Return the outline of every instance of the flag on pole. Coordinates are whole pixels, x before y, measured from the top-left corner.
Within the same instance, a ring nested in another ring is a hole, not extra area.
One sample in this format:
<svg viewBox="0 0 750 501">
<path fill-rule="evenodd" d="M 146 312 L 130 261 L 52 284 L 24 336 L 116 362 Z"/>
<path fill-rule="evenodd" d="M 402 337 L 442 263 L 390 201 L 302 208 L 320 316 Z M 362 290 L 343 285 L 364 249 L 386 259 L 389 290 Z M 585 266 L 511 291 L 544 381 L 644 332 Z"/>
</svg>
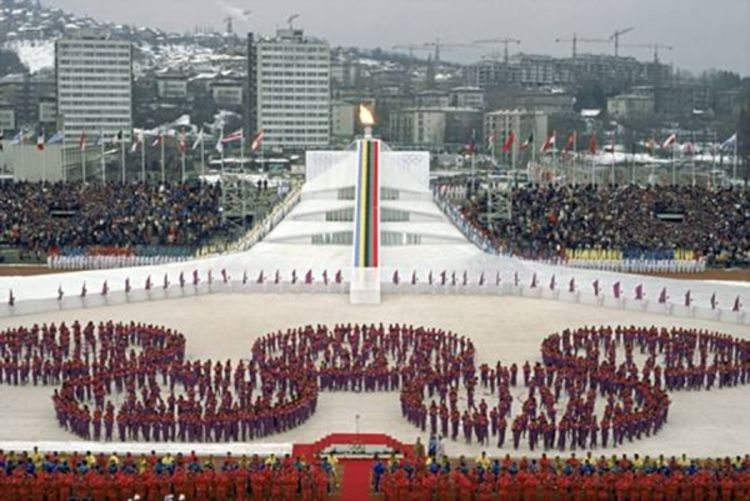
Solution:
<svg viewBox="0 0 750 501">
<path fill-rule="evenodd" d="M 137 135 L 134 135 L 132 143 L 131 152 L 134 153 L 137 151 L 139 145 L 143 146 L 144 142 L 144 135 L 143 131 L 139 131 Z"/>
<path fill-rule="evenodd" d="M 223 136 L 221 140 L 222 146 L 235 142 L 242 141 L 244 137 L 243 129 L 240 129 L 227 136 Z"/>
<path fill-rule="evenodd" d="M 724 149 L 733 148 L 737 142 L 737 133 L 735 133 L 731 136 L 725 141 L 720 145 L 720 149 Z"/>
<path fill-rule="evenodd" d="M 124 131 L 120 130 L 118 132 L 113 135 L 109 142 L 109 144 L 111 144 L 116 145 L 121 143 L 123 139 L 123 132 Z"/>
<path fill-rule="evenodd" d="M 554 130 L 551 135 L 549 135 L 545 141 L 540 149 L 540 153 L 544 153 L 551 149 L 552 148 L 554 148 L 556 141 L 556 133 Z"/>
<path fill-rule="evenodd" d="M 589 146 L 589 151 L 592 155 L 596 155 L 598 148 L 597 138 L 596 134 L 593 134 L 590 139 Z"/>
<path fill-rule="evenodd" d="M 195 141 L 192 146 L 192 150 L 195 150 L 203 144 L 204 138 L 204 132 L 203 128 L 201 128 L 197 136 Z"/>
<path fill-rule="evenodd" d="M 563 150 L 566 153 L 571 151 L 574 147 L 577 141 L 577 133 L 578 132 L 574 131 L 573 132 L 569 134 L 568 138 Z"/>
<path fill-rule="evenodd" d="M 515 141 L 515 135 L 513 131 L 511 131 L 508 135 L 502 146 L 502 149 L 503 153 L 507 153 L 511 151 L 512 148 Z"/>
<path fill-rule="evenodd" d="M 254 152 L 259 151 L 262 145 L 262 143 L 264 139 L 265 134 L 264 130 L 261 130 L 255 134 L 251 143 L 251 150 Z"/>
<path fill-rule="evenodd" d="M 84 130 L 83 129 L 79 138 L 79 150 L 81 151 L 85 151 L 87 144 L 87 137 L 85 129 Z"/>
<path fill-rule="evenodd" d="M 21 129 L 16 134 L 11 142 L 11 144 L 16 145 L 22 145 L 24 142 L 24 131 L 25 130 Z"/>
<path fill-rule="evenodd" d="M 217 141 L 215 148 L 217 152 L 222 153 L 224 149 L 224 139 L 223 130 L 222 130 Z"/>
<path fill-rule="evenodd" d="M 63 143 L 64 135 L 64 130 L 59 130 L 61 131 L 58 131 L 46 141 L 48 145 L 59 144 Z"/>
<path fill-rule="evenodd" d="M 672 133 L 662 144 L 662 148 L 666 149 L 667 148 L 677 143 L 677 137 L 676 133 Z"/>
<path fill-rule="evenodd" d="M 524 142 L 521 146 L 521 150 L 525 150 L 532 146 L 534 142 L 534 136 L 532 132 Z"/>
<path fill-rule="evenodd" d="M 37 142 L 36 146 L 38 151 L 44 151 L 45 147 L 45 133 L 43 128 L 39 134 L 38 134 L 37 138 Z"/>
<path fill-rule="evenodd" d="M 187 150 L 187 146 L 186 137 L 184 131 L 185 130 L 182 130 L 179 137 L 179 147 L 181 154 L 185 154 Z"/>
</svg>

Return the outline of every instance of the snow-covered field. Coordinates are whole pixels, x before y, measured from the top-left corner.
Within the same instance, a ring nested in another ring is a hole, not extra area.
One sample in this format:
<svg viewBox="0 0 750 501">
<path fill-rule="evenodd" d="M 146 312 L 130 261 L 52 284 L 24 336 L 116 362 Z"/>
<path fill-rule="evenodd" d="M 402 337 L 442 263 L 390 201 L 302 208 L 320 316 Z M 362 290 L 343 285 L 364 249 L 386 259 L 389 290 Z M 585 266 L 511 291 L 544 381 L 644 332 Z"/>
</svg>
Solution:
<svg viewBox="0 0 750 501">
<path fill-rule="evenodd" d="M 589 325 L 622 324 L 702 327 L 750 339 L 750 328 L 744 326 L 559 302 L 511 297 L 432 295 L 386 295 L 381 306 L 349 306 L 346 294 L 253 294 L 233 295 L 215 294 L 211 295 L 100 308 L 59 312 L 0 320 L 0 328 L 46 322 L 107 319 L 144 321 L 174 327 L 186 334 L 190 358 L 235 359 L 248 357 L 252 341 L 264 333 L 306 324 L 348 322 L 401 322 L 445 328 L 470 337 L 478 348 L 479 362 L 493 363 L 497 360 L 507 363 L 540 360 L 539 345 L 544 337 L 563 328 Z M 725 390 L 673 393 L 668 424 L 657 436 L 629 443 L 619 448 L 594 453 L 688 454 L 719 456 L 741 454 L 750 451 L 750 436 L 743 425 L 750 410 L 750 386 Z M 355 432 L 355 416 L 360 415 L 360 432 L 386 432 L 402 440 L 412 442 L 420 433 L 402 417 L 397 393 L 322 393 L 316 414 L 306 423 L 295 430 L 265 439 L 260 443 L 311 442 L 331 432 Z M 57 427 L 50 399 L 53 388 L 16 387 L 0 386 L 0 399 L 3 403 L 3 425 L 0 429 L 0 442 L 12 440 L 79 440 Z M 477 454 L 481 447 L 449 442 L 446 449 L 450 455 Z M 491 453 L 500 453 L 492 446 Z"/>
</svg>

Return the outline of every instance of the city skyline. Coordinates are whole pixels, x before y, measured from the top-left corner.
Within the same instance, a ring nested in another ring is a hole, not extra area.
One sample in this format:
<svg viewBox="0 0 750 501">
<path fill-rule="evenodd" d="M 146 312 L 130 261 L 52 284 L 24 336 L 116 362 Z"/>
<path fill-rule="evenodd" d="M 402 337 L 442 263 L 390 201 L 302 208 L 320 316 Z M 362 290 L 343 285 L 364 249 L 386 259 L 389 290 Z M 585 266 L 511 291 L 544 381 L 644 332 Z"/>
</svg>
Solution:
<svg viewBox="0 0 750 501">
<path fill-rule="evenodd" d="M 653 59 L 653 51 L 645 47 L 626 47 L 630 44 L 646 45 L 656 43 L 674 46 L 674 51 L 660 51 L 661 61 L 696 73 L 713 68 L 738 72 L 743 76 L 750 76 L 750 35 L 744 28 L 744 21 L 750 17 L 750 2 L 742 0 L 722 0 L 719 6 L 698 1 L 661 0 L 658 4 L 644 0 L 567 0 L 534 0 L 525 3 L 493 2 L 486 0 L 469 0 L 460 3 L 441 0 L 378 1 L 322 0 L 307 3 L 296 0 L 280 0 L 272 4 L 239 0 L 219 0 L 212 2 L 197 0 L 161 0 L 157 3 L 144 0 L 130 0 L 128 9 L 112 10 L 111 4 L 92 0 L 45 0 L 43 4 L 91 16 L 101 20 L 142 25 L 183 32 L 197 25 L 223 29 L 223 19 L 228 16 L 235 17 L 235 30 L 240 33 L 250 31 L 271 35 L 276 28 L 284 26 L 289 15 L 300 14 L 297 24 L 311 34 L 325 38 L 333 45 L 391 49 L 393 45 L 431 42 L 438 36 L 445 42 L 466 43 L 477 39 L 508 36 L 521 39 L 523 44 L 513 46 L 512 51 L 566 56 L 571 53 L 570 43 L 554 43 L 557 37 L 570 37 L 574 32 L 589 38 L 608 38 L 615 29 L 636 28 L 622 37 L 620 55 L 646 60 Z M 468 63 L 478 60 L 482 55 L 503 47 L 479 46 L 475 48 L 444 51 L 443 58 Z M 580 53 L 613 53 L 613 43 L 598 43 L 579 46 Z"/>
</svg>

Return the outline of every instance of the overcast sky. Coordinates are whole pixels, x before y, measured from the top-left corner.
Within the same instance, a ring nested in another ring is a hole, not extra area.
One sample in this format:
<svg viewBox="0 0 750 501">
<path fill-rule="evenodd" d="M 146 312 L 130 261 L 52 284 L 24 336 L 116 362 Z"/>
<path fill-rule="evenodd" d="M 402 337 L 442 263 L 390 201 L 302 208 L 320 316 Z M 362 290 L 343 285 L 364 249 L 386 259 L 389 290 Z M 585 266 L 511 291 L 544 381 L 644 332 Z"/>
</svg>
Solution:
<svg viewBox="0 0 750 501">
<path fill-rule="evenodd" d="M 606 38 L 617 28 L 635 27 L 634 31 L 622 37 L 622 44 L 650 44 L 655 42 L 675 46 L 673 51 L 663 51 L 662 60 L 693 71 L 715 68 L 730 69 L 750 77 L 750 0 L 372 0 L 42 0 L 45 5 L 60 7 L 99 19 L 153 26 L 182 32 L 196 25 L 224 26 L 221 20 L 231 11 L 241 14 L 246 9 L 253 11 L 246 19 L 236 22 L 237 31 L 270 34 L 277 27 L 284 26 L 287 16 L 295 12 L 301 15 L 296 24 L 311 34 L 325 38 L 333 45 L 389 48 L 396 44 L 428 42 L 439 36 L 445 42 L 470 42 L 479 38 L 510 36 L 523 40 L 517 49 L 524 52 L 563 55 L 571 53 L 570 44 L 556 44 L 553 40 L 576 32 L 585 37 Z M 469 52 L 445 52 L 445 59 L 477 59 L 483 54 L 481 49 Z M 651 49 L 621 48 L 621 54 L 633 55 L 641 59 L 653 59 Z M 610 44 L 592 44 L 579 48 L 584 52 L 613 52 Z"/>
</svg>

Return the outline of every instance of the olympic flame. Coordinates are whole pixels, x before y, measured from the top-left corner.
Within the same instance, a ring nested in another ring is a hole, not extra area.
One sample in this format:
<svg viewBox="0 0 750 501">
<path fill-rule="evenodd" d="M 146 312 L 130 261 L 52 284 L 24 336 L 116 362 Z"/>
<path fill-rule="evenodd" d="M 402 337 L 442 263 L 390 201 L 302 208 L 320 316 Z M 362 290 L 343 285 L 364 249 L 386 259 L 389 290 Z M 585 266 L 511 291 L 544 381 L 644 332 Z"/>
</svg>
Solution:
<svg viewBox="0 0 750 501">
<path fill-rule="evenodd" d="M 361 104 L 359 107 L 359 120 L 362 126 L 367 127 L 371 127 L 374 125 L 375 121 L 372 111 L 365 105 Z"/>
</svg>

